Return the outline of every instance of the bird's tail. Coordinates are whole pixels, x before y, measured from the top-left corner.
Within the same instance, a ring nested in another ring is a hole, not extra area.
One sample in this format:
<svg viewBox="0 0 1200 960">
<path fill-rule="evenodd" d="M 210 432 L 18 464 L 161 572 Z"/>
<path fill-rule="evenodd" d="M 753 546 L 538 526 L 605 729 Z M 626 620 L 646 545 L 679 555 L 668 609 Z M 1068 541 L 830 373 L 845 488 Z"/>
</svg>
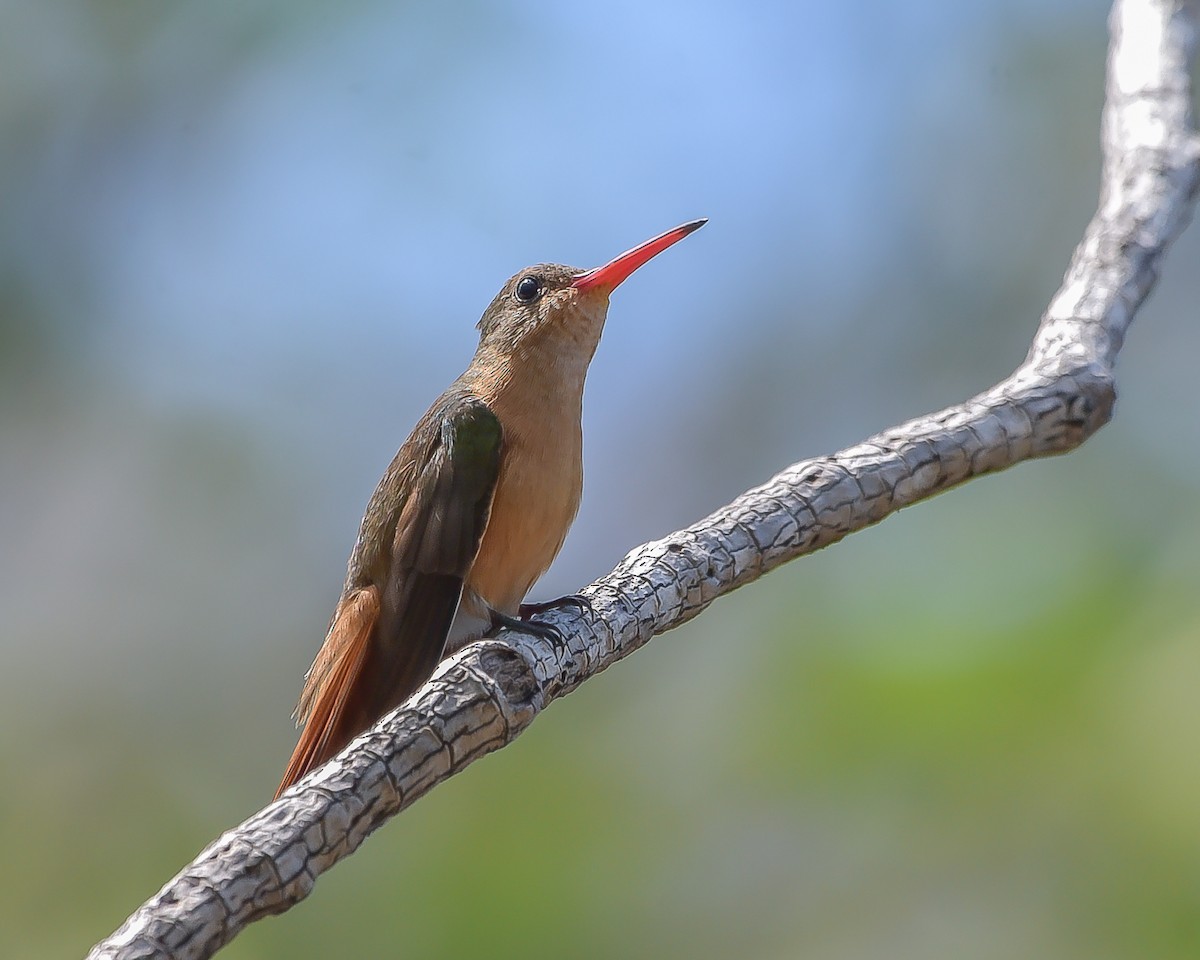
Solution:
<svg viewBox="0 0 1200 960">
<path fill-rule="evenodd" d="M 307 674 L 295 715 L 303 729 L 276 794 L 275 799 L 305 775 L 331 758 L 370 722 L 367 712 L 363 679 L 371 647 L 371 637 L 379 619 L 380 595 L 376 587 L 368 587 L 345 598 L 339 605 L 325 641 Z"/>
</svg>

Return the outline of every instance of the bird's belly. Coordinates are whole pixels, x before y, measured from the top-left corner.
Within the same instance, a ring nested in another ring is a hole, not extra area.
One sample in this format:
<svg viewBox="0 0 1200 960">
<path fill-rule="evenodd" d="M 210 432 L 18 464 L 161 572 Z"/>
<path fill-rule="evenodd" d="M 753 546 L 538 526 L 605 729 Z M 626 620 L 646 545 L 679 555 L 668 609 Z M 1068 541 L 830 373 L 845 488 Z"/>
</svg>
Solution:
<svg viewBox="0 0 1200 960">
<path fill-rule="evenodd" d="M 478 553 L 467 580 L 467 587 L 494 609 L 514 616 L 524 596 L 557 555 L 578 509 L 582 488 L 581 458 L 577 444 L 564 444 L 568 449 L 545 447 L 537 452 L 516 443 L 504 457 L 488 523 Z"/>
</svg>

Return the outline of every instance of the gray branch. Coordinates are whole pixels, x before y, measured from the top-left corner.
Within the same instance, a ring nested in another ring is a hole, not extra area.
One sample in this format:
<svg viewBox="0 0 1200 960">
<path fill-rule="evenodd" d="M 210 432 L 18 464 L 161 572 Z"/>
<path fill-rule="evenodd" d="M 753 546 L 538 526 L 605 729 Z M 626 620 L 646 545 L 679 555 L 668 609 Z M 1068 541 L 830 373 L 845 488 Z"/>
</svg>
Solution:
<svg viewBox="0 0 1200 960">
<path fill-rule="evenodd" d="M 433 678 L 406 703 L 279 799 L 219 838 L 90 953 L 90 958 L 207 958 L 259 917 L 284 911 L 305 897 L 323 872 L 354 851 L 372 831 L 472 761 L 513 741 L 549 703 L 660 634 L 694 617 L 716 598 L 797 557 L 814 551 L 950 487 L 1028 459 L 1072 451 L 1110 419 L 1115 398 L 1114 364 L 1129 325 L 1157 279 L 1162 255 L 1190 218 L 1200 182 L 1200 141 L 1193 130 L 1189 71 L 1197 21 L 1196 0 L 1117 0 L 1111 15 L 1106 100 L 1102 121 L 1103 172 L 1099 205 L 1046 312 L 1024 363 L 1009 378 L 966 402 L 897 426 L 832 456 L 799 462 L 696 524 L 632 551 L 611 573 L 585 588 L 592 612 L 556 611 L 545 616 L 567 639 L 559 644 L 517 632 L 471 645 L 442 664 Z"/>
</svg>

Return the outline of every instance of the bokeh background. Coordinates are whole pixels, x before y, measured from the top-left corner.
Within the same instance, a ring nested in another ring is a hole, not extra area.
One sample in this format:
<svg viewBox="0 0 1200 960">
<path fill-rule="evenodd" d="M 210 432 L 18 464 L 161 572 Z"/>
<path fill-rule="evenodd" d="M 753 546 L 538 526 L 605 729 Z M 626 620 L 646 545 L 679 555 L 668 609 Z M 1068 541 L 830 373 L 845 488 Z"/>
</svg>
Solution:
<svg viewBox="0 0 1200 960">
<path fill-rule="evenodd" d="M 215 836 L 269 799 L 295 738 L 288 714 L 337 596 L 362 505 L 413 420 L 470 358 L 476 317 L 511 272 L 546 258 L 589 267 L 679 221 L 707 215 L 712 223 L 640 273 L 617 293 L 586 398 L 587 474 L 584 506 L 563 554 L 534 595 L 565 593 L 608 571 L 627 549 L 696 519 L 795 459 L 828 452 L 985 388 L 1017 365 L 1097 199 L 1106 6 L 1097 2 L 911 0 L 873 3 L 459 3 L 4 0 L 0 8 L 0 955 L 30 958 L 82 955 Z M 322 880 L 305 904 L 247 930 L 223 955 L 232 958 L 355 956 L 1190 958 L 1200 955 L 1200 434 L 1196 414 L 1200 229 L 1171 251 L 1162 282 L 1126 342 L 1117 419 L 1078 453 L 968 485 L 751 585 L 553 707 L 519 742 L 435 791 Z"/>
</svg>

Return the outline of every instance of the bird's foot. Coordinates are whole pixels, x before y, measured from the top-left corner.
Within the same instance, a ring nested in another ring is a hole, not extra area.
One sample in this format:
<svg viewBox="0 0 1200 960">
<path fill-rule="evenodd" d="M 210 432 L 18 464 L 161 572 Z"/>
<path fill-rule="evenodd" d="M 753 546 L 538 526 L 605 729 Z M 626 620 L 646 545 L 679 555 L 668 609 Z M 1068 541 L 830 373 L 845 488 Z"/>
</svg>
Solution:
<svg viewBox="0 0 1200 960">
<path fill-rule="evenodd" d="M 512 617 L 495 610 L 490 610 L 491 626 L 488 636 L 493 636 L 498 633 L 500 629 L 505 628 L 537 636 L 555 643 L 561 644 L 564 638 L 557 629 L 549 625 L 525 619 L 523 615 L 518 617 Z"/>
<path fill-rule="evenodd" d="M 553 610 L 568 606 L 574 607 L 582 613 L 591 614 L 595 612 L 589 599 L 581 595 L 571 594 L 553 600 L 521 604 L 519 608 L 519 616 L 523 619 Z"/>
<path fill-rule="evenodd" d="M 529 619 L 534 616 L 567 606 L 575 607 L 582 612 L 591 613 L 593 608 L 589 600 L 581 595 L 569 595 L 549 601 L 521 604 L 518 609 L 518 617 L 513 617 L 494 610 L 489 611 L 492 635 L 504 628 L 525 632 L 560 644 L 564 642 L 564 637 L 557 628 Z"/>
</svg>

